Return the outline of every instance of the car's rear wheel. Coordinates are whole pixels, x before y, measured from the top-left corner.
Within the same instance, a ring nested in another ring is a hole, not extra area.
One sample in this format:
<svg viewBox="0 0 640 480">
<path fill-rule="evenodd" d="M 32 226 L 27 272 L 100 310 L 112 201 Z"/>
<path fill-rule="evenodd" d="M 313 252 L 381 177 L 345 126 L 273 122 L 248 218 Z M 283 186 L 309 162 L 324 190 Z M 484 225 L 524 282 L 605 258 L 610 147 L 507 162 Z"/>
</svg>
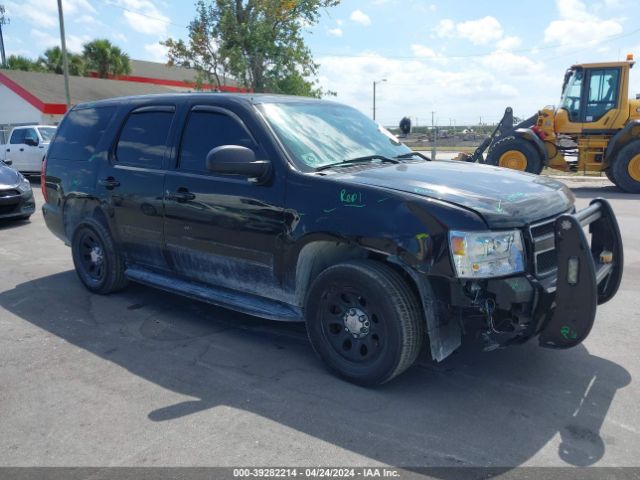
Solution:
<svg viewBox="0 0 640 480">
<path fill-rule="evenodd" d="M 96 293 L 107 294 L 120 290 L 127 285 L 127 280 L 124 274 L 124 262 L 114 243 L 108 230 L 99 222 L 92 220 L 88 220 L 76 229 L 72 241 L 72 255 L 76 272 L 83 284 L 90 290 Z"/>
<path fill-rule="evenodd" d="M 544 166 L 543 159 L 539 152 L 531 142 L 523 138 L 510 136 L 502 139 L 496 142 L 488 153 L 485 163 L 491 165 L 503 167 L 535 174 L 539 174 L 542 170 Z"/>
<path fill-rule="evenodd" d="M 364 385 L 377 385 L 387 382 L 411 366 L 415 361 L 420 351 L 424 334 L 424 325 L 417 297 L 401 276 L 388 266 L 374 261 L 359 260 L 347 262 L 330 267 L 322 272 L 313 283 L 309 291 L 305 308 L 308 335 L 314 349 L 330 370 L 349 381 Z"/>
</svg>

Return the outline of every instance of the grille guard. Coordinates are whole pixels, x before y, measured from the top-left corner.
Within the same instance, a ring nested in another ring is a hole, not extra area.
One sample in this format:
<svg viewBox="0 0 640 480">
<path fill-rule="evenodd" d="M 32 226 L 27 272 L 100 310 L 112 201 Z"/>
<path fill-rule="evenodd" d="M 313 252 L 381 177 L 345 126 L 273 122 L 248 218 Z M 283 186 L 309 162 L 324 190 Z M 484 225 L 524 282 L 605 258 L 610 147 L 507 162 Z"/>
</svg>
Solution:
<svg viewBox="0 0 640 480">
<path fill-rule="evenodd" d="M 552 282 L 545 285 L 545 291 L 550 294 L 555 293 L 555 307 L 551 316 L 542 326 L 539 341 L 541 346 L 552 348 L 569 348 L 579 344 L 589 335 L 595 319 L 597 305 L 605 303 L 615 295 L 621 282 L 624 261 L 623 256 L 623 249 L 619 227 L 611 206 L 607 200 L 600 198 L 590 201 L 590 206 L 573 214 L 563 214 L 555 220 L 554 233 L 558 265 L 557 274 Z M 601 255 L 603 251 L 613 252 L 612 261 L 608 263 L 601 262 Z M 589 225 L 590 244 L 582 227 Z"/>
</svg>

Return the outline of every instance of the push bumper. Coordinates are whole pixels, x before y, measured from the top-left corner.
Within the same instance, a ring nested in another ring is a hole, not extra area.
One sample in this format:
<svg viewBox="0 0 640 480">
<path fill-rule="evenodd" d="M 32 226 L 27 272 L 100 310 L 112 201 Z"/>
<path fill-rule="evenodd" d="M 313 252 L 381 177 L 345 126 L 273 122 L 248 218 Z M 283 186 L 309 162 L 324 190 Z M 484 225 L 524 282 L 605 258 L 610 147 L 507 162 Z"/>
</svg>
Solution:
<svg viewBox="0 0 640 480">
<path fill-rule="evenodd" d="M 538 309 L 539 342 L 541 346 L 552 348 L 570 348 L 582 342 L 589 335 L 595 319 L 597 305 L 605 303 L 615 295 L 619 287 L 623 271 L 623 249 L 619 227 L 611 206 L 605 199 L 598 198 L 591 201 L 589 207 L 575 213 L 562 215 L 556 219 L 554 229 L 558 266 L 557 275 L 545 281 L 539 281 L 538 286 L 541 293 Z M 589 225 L 590 243 L 583 228 Z"/>
</svg>

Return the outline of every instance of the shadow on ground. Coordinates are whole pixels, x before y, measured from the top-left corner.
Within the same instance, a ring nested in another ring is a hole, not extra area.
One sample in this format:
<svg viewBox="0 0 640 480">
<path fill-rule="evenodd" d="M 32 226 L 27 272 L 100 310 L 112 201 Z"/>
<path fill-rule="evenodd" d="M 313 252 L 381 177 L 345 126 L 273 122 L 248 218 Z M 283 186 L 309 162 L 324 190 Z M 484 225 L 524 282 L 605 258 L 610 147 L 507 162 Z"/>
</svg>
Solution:
<svg viewBox="0 0 640 480">
<path fill-rule="evenodd" d="M 244 409 L 363 456 L 395 466 L 504 466 L 506 471 L 527 461 L 559 433 L 560 437 L 558 456 L 569 465 L 590 466 L 603 457 L 606 445 L 599 431 L 617 390 L 631 382 L 630 374 L 617 364 L 590 354 L 583 345 L 567 351 L 539 349 L 535 343 L 483 354 L 473 342 L 439 365 L 425 360 L 393 382 L 377 389 L 364 389 L 345 383 L 326 373 L 310 349 L 302 325 L 263 321 L 137 285 L 119 294 L 104 297 L 91 295 L 81 286 L 72 270 L 20 284 L 0 295 L 0 306 L 26 321 L 162 387 L 196 398 L 148 412 L 150 421 L 166 422 L 222 405 Z"/>
</svg>

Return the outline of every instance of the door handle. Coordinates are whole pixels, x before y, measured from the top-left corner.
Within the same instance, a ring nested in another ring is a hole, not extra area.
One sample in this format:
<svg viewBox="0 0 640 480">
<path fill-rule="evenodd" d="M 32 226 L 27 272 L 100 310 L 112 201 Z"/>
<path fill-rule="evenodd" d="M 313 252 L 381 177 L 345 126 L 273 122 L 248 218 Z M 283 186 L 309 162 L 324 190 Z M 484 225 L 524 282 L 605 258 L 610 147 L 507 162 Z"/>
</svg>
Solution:
<svg viewBox="0 0 640 480">
<path fill-rule="evenodd" d="M 110 190 L 116 187 L 120 187 L 120 182 L 115 179 L 115 178 L 110 176 L 104 179 L 101 179 L 97 182 L 102 186 L 106 187 L 105 188 Z"/>
<path fill-rule="evenodd" d="M 19 151 L 23 152 L 24 150 L 24 148 L 20 148 Z"/>
<path fill-rule="evenodd" d="M 7 148 L 6 151 L 9 152 L 10 152 L 10 148 Z"/>
<path fill-rule="evenodd" d="M 176 192 L 172 193 L 167 192 L 166 199 L 182 203 L 192 200 L 196 198 L 195 194 L 188 191 L 189 190 L 181 186 Z"/>
</svg>

